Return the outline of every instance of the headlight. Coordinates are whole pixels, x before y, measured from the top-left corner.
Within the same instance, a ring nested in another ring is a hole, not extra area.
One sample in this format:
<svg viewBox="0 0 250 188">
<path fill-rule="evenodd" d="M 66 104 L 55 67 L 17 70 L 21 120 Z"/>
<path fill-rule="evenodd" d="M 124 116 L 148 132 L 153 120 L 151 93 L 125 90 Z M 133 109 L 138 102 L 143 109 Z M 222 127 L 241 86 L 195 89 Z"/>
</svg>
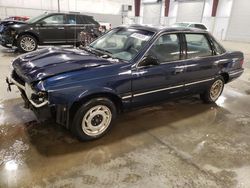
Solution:
<svg viewBox="0 0 250 188">
<path fill-rule="evenodd" d="M 31 99 L 31 97 L 34 92 L 29 84 L 25 83 L 25 92 L 28 99 Z"/>
<path fill-rule="evenodd" d="M 10 33 L 11 35 L 15 35 L 16 33 L 16 31 L 15 30 L 11 30 Z"/>
<path fill-rule="evenodd" d="M 36 86 L 37 89 L 43 91 L 45 91 L 44 82 L 43 81 L 39 81 Z"/>
<path fill-rule="evenodd" d="M 34 91 L 30 85 L 26 83 L 25 84 L 25 92 L 28 99 L 33 101 L 37 103 L 44 102 L 48 97 L 47 92 L 45 91 L 37 91 L 39 92 Z"/>
</svg>

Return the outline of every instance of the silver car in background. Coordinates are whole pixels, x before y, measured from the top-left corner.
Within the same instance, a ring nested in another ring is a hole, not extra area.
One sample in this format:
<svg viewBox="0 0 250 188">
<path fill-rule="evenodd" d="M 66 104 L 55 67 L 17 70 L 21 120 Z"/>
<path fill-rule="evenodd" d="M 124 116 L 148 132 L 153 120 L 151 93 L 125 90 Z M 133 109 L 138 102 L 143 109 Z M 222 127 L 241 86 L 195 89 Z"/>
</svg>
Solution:
<svg viewBox="0 0 250 188">
<path fill-rule="evenodd" d="M 195 28 L 208 31 L 207 25 L 206 27 L 203 23 L 186 22 L 178 22 L 174 24 L 173 23 L 172 27 L 180 27 L 191 28 Z"/>
</svg>

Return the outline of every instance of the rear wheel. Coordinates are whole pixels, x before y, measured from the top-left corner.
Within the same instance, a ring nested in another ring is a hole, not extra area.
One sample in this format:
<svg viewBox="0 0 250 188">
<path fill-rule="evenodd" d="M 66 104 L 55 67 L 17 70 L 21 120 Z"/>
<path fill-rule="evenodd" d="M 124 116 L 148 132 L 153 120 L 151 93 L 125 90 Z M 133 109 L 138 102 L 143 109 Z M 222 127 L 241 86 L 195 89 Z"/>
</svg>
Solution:
<svg viewBox="0 0 250 188">
<path fill-rule="evenodd" d="M 91 140 L 99 138 L 105 134 L 110 129 L 117 112 L 114 103 L 110 100 L 106 98 L 95 98 L 82 105 L 77 112 L 73 120 L 73 125 L 72 123 L 71 129 L 72 133 L 76 136 L 82 141 L 87 140 Z"/>
<path fill-rule="evenodd" d="M 29 52 L 33 51 L 37 49 L 37 42 L 36 38 L 32 37 L 34 36 L 28 35 L 24 35 L 20 36 L 17 40 L 17 46 L 19 51 L 22 52 Z"/>
<path fill-rule="evenodd" d="M 224 80 L 222 76 L 219 77 L 214 80 L 214 81 L 206 91 L 200 95 L 201 99 L 206 103 L 214 103 L 220 96 L 224 88 Z"/>
</svg>

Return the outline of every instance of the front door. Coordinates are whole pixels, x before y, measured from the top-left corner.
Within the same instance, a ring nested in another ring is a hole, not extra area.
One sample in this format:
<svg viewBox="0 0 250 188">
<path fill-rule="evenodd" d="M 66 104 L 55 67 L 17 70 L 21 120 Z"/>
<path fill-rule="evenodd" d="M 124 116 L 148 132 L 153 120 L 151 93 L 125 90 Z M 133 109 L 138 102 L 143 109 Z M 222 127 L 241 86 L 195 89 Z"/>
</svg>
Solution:
<svg viewBox="0 0 250 188">
<path fill-rule="evenodd" d="M 39 22 L 38 30 L 39 28 L 40 38 L 42 43 L 65 43 L 66 41 L 66 34 L 65 30 L 66 26 L 65 21 L 65 16 L 62 14 L 55 14 L 50 16 L 49 16 L 40 21 Z"/>
<path fill-rule="evenodd" d="M 136 106 L 140 105 L 144 105 L 148 104 L 152 102 L 156 102 L 167 98 L 173 95 L 178 95 L 182 90 L 184 81 L 182 75 L 185 71 L 185 61 L 182 60 L 181 45 L 180 39 L 179 35 L 175 34 L 163 34 L 155 41 L 153 45 L 143 58 L 155 59 L 159 64 L 143 64 L 142 60 L 132 72 L 132 93 L 133 95 L 132 104 Z"/>
</svg>

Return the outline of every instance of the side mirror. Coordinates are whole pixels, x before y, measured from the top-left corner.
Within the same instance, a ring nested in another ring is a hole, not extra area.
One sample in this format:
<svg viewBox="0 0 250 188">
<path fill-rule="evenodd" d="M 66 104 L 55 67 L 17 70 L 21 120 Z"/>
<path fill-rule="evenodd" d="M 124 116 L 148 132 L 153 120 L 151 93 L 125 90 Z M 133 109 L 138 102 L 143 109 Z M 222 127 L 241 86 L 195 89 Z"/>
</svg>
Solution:
<svg viewBox="0 0 250 188">
<path fill-rule="evenodd" d="M 40 27 L 44 24 L 40 23 L 36 23 L 35 25 L 36 27 Z"/>
<path fill-rule="evenodd" d="M 37 25 L 35 26 L 40 27 L 42 26 L 46 23 L 43 21 L 41 21 L 35 24 Z"/>
<path fill-rule="evenodd" d="M 150 55 L 146 55 L 148 56 L 145 56 L 139 64 L 139 67 L 144 66 L 152 66 L 159 65 L 160 64 L 158 60 L 154 57 Z"/>
</svg>

